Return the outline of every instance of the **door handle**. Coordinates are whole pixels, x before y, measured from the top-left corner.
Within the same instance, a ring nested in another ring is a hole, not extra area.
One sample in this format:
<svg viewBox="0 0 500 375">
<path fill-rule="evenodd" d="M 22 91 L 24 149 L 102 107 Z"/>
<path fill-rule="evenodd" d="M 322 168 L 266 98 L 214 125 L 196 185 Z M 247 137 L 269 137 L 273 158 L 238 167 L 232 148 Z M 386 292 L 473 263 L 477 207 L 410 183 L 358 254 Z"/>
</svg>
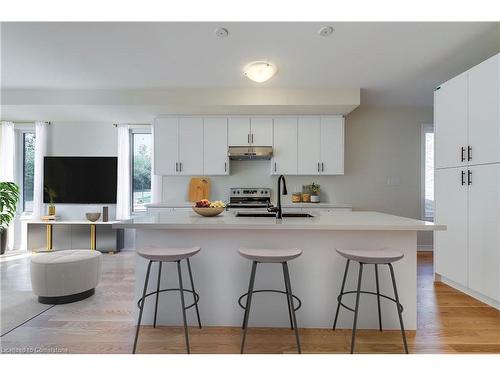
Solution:
<svg viewBox="0 0 500 375">
<path fill-rule="evenodd" d="M 464 162 L 465 160 L 465 153 L 464 155 L 465 151 L 465 147 L 461 147 L 461 162 Z"/>
<path fill-rule="evenodd" d="M 318 161 L 317 166 L 317 172 L 320 172 L 320 164 Z"/>
<path fill-rule="evenodd" d="M 465 185 L 465 171 L 462 170 L 461 173 L 461 184 L 462 186 Z"/>
<path fill-rule="evenodd" d="M 468 161 L 471 161 L 472 159 L 472 148 L 473 147 L 469 146 L 468 145 L 467 152 Z"/>
<path fill-rule="evenodd" d="M 227 172 L 227 162 L 225 162 L 224 165 L 224 171 Z"/>
<path fill-rule="evenodd" d="M 324 169 L 324 164 L 325 163 L 321 162 L 321 170 L 323 173 Z"/>
<path fill-rule="evenodd" d="M 472 173 L 469 169 L 467 172 L 468 172 L 468 185 L 471 185 L 472 183 Z"/>
<path fill-rule="evenodd" d="M 274 171 L 275 173 L 277 169 L 276 162 L 274 162 Z"/>
</svg>

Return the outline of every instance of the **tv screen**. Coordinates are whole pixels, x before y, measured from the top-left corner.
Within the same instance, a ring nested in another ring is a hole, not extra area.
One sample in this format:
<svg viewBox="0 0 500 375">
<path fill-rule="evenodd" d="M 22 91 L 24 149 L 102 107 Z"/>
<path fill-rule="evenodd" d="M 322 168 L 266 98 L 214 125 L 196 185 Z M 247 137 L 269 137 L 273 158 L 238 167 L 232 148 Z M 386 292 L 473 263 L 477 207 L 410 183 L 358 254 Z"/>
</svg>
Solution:
<svg viewBox="0 0 500 375">
<path fill-rule="evenodd" d="M 54 194 L 54 203 L 60 203 L 85 204 L 111 204 L 116 203 L 117 175 L 117 157 L 44 157 L 44 203 L 50 203 L 50 198 L 47 190 L 51 190 Z"/>
</svg>

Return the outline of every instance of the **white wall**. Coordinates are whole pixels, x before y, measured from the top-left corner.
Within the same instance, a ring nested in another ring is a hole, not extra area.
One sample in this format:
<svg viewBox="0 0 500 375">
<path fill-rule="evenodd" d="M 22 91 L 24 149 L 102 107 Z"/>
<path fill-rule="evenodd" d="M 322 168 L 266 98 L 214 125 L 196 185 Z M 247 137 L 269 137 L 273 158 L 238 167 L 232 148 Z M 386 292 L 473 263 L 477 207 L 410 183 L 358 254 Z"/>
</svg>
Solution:
<svg viewBox="0 0 500 375">
<path fill-rule="evenodd" d="M 287 185 L 290 193 L 307 183 L 315 182 L 321 184 L 323 202 L 352 203 L 355 210 L 373 210 L 420 219 L 421 205 L 420 177 L 421 123 L 432 123 L 433 117 L 432 108 L 366 108 L 360 107 L 346 117 L 345 164 L 345 176 L 287 176 Z M 276 176 L 270 176 L 270 161 L 231 161 L 231 176 L 211 177 L 212 189 L 211 199 L 228 199 L 229 188 L 241 186 L 260 186 L 273 188 L 273 194 L 276 193 Z M 187 201 L 189 177 L 163 177 L 163 200 L 169 202 Z M 432 237 L 422 233 L 419 237 L 419 245 L 432 245 Z M 388 184 L 388 179 L 392 180 L 392 184 Z M 290 200 L 290 195 L 284 199 Z"/>
</svg>

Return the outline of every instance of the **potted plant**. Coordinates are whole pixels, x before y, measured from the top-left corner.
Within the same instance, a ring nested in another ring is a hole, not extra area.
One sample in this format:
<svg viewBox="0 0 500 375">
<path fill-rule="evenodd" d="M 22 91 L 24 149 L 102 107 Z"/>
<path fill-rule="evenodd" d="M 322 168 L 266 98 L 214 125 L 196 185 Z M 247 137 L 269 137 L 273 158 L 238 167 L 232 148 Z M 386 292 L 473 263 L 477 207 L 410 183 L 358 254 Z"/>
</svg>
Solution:
<svg viewBox="0 0 500 375">
<path fill-rule="evenodd" d="M 7 240 L 7 229 L 10 222 L 14 219 L 18 201 L 19 199 L 19 190 L 18 186 L 14 183 L 10 182 L 0 182 L 0 250 L 0 254 L 4 254 L 6 248 Z"/>
<path fill-rule="evenodd" d="M 311 186 L 311 198 L 310 196 L 311 203 L 319 203 L 320 201 L 320 185 L 318 184 L 313 183 L 309 186 Z"/>
<path fill-rule="evenodd" d="M 45 192 L 48 194 L 49 198 L 48 215 L 55 215 L 55 207 L 54 200 L 57 196 L 56 192 L 53 189 L 46 185 L 44 188 Z"/>
</svg>

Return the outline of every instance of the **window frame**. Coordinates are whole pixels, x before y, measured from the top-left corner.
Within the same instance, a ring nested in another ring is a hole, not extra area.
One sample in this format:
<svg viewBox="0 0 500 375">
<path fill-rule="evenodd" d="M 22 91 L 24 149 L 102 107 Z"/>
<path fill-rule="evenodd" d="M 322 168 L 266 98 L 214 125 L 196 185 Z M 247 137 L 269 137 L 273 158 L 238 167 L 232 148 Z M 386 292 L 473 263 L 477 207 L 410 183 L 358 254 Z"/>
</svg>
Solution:
<svg viewBox="0 0 500 375">
<path fill-rule="evenodd" d="M 132 216 L 144 214 L 147 210 L 147 208 L 140 210 L 134 210 L 134 202 L 133 195 L 134 191 L 133 187 L 134 153 L 134 134 L 149 134 L 152 136 L 152 125 L 136 125 L 129 128 L 129 148 L 130 160 L 129 164 L 130 178 L 130 210 Z M 151 157 L 154 158 L 153 154 Z"/>
<path fill-rule="evenodd" d="M 25 154 L 24 143 L 25 134 L 30 133 L 36 134 L 35 130 L 35 126 L 30 124 L 23 125 L 19 125 L 15 124 L 16 144 L 16 162 L 15 160 L 16 170 L 15 174 L 16 178 L 16 182 L 19 187 L 20 193 L 20 198 L 17 205 L 17 212 L 19 212 L 21 217 L 28 217 L 32 216 L 32 211 L 26 211 L 24 205 L 25 207 L 24 196 L 24 158 Z"/>
<path fill-rule="evenodd" d="M 425 138 L 427 133 L 434 133 L 434 124 L 421 124 L 421 216 L 422 220 L 434 222 L 434 216 L 430 217 L 431 216 L 426 216 L 425 207 L 425 155 L 426 148 L 425 142 Z M 435 141 L 434 143 L 434 158 L 435 156 Z"/>
</svg>

